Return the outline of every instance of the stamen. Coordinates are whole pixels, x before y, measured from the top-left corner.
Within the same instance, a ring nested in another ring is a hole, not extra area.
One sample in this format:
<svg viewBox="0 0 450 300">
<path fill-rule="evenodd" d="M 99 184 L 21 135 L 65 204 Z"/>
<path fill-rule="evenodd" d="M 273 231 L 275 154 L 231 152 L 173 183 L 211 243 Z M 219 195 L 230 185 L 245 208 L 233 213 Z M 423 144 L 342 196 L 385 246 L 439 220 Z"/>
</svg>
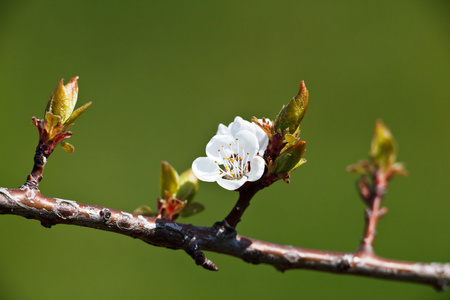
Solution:
<svg viewBox="0 0 450 300">
<path fill-rule="evenodd" d="M 225 145 L 221 145 L 220 149 L 218 149 L 219 157 L 221 158 L 220 165 L 218 161 L 214 161 L 219 167 L 219 174 L 222 178 L 232 180 L 236 180 L 242 178 L 245 174 L 249 172 L 249 152 L 245 152 L 244 147 L 240 145 L 239 138 L 236 138 L 237 143 L 230 143 L 225 150 Z M 228 156 L 221 156 L 228 154 Z"/>
</svg>

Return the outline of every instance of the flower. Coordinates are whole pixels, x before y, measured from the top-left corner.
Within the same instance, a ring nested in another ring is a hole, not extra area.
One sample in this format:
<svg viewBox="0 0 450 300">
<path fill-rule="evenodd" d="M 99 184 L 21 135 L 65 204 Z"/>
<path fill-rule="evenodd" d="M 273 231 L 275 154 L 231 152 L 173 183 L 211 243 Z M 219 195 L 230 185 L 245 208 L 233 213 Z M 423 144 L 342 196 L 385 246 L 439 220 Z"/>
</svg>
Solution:
<svg viewBox="0 0 450 300">
<path fill-rule="evenodd" d="M 244 120 L 240 117 L 236 117 L 234 121 L 227 126 L 220 124 L 217 133 L 208 143 L 206 147 L 206 153 L 207 157 L 200 157 L 195 160 L 192 165 L 192 169 L 194 173 L 201 181 L 212 182 L 216 181 L 219 185 L 228 190 L 235 190 L 239 188 L 248 181 L 253 182 L 259 179 L 263 175 L 265 168 L 265 160 L 261 157 L 264 153 L 268 144 L 268 136 L 260 127 L 255 124 Z"/>
</svg>

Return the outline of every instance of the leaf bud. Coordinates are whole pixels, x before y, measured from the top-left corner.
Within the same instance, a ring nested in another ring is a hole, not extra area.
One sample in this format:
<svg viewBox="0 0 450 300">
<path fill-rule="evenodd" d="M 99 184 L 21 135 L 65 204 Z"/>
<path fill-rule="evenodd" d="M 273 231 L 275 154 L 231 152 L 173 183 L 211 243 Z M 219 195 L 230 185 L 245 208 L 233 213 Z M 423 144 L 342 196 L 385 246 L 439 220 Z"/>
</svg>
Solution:
<svg viewBox="0 0 450 300">
<path fill-rule="evenodd" d="M 80 108 L 74 111 L 77 102 L 78 94 L 78 76 L 71 79 L 65 86 L 63 83 L 64 79 L 61 79 L 53 93 L 48 103 L 46 108 L 46 112 L 50 112 L 54 115 L 60 116 L 62 125 L 67 125 L 73 123 L 77 117 L 86 110 L 90 106 L 92 102 L 86 104 Z"/>
<path fill-rule="evenodd" d="M 169 192 L 170 196 L 174 196 L 177 192 L 179 187 L 179 183 L 180 181 L 179 176 L 177 172 L 168 162 L 164 161 L 161 163 L 160 180 L 160 197 L 164 198 L 166 195 L 166 191 Z"/>
<path fill-rule="evenodd" d="M 194 174 L 191 168 L 190 168 L 180 175 L 179 180 L 179 187 L 177 192 L 176 193 L 176 198 L 180 199 L 181 200 L 187 200 L 188 203 L 190 203 L 194 197 L 198 189 L 198 179 Z"/>
<path fill-rule="evenodd" d="M 279 155 L 274 162 L 273 166 L 270 168 L 270 172 L 279 174 L 280 173 L 287 173 L 291 172 L 297 168 L 297 167 L 306 162 L 302 157 L 305 151 L 306 145 L 306 141 L 299 140 L 294 144 L 288 148 Z"/>
<path fill-rule="evenodd" d="M 395 143 L 392 135 L 388 128 L 385 126 L 381 120 L 378 120 L 376 124 L 373 138 L 371 144 L 370 156 L 376 165 L 384 172 L 390 168 L 395 162 L 397 153 Z"/>
<path fill-rule="evenodd" d="M 292 134 L 297 131 L 304 116 L 306 112 L 308 104 L 309 94 L 308 90 L 306 88 L 304 81 L 300 82 L 300 88 L 298 94 L 290 101 L 288 105 L 284 106 L 276 118 L 274 127 L 276 132 L 280 131 L 283 132 L 287 131 Z"/>
</svg>

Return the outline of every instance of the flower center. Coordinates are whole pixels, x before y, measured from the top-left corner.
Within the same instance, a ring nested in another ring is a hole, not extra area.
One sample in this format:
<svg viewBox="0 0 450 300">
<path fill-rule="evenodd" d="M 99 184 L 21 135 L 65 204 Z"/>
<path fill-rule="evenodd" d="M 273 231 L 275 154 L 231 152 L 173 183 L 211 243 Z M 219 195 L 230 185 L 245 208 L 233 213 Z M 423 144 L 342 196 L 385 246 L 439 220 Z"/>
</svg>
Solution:
<svg viewBox="0 0 450 300">
<path fill-rule="evenodd" d="M 243 146 L 239 147 L 239 140 L 240 139 L 236 138 L 236 144 L 229 143 L 228 145 L 223 145 L 217 150 L 222 160 L 221 162 L 215 161 L 219 168 L 220 169 L 219 174 L 222 178 L 232 180 L 237 180 L 242 178 L 244 175 L 250 171 L 249 152 L 245 152 L 244 148 Z"/>
</svg>

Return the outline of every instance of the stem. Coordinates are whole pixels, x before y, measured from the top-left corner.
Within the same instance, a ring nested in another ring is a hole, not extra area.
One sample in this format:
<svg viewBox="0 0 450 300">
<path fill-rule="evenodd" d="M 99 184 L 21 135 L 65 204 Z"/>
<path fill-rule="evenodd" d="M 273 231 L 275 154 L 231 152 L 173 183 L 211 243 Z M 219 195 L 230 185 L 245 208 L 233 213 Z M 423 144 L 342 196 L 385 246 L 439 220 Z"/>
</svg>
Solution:
<svg viewBox="0 0 450 300">
<path fill-rule="evenodd" d="M 237 224 L 241 221 L 241 218 L 245 211 L 248 207 L 250 205 L 250 201 L 259 189 L 256 184 L 253 184 L 246 189 L 239 191 L 239 198 L 237 202 L 233 208 L 224 220 L 224 223 L 233 228 L 236 228 Z"/>
<path fill-rule="evenodd" d="M 38 190 L 39 184 L 42 179 L 43 176 L 42 176 L 44 168 L 46 164 L 48 155 L 45 154 L 49 151 L 46 151 L 48 147 L 45 147 L 45 144 L 40 141 L 37 147 L 36 146 L 36 150 L 34 158 L 34 164 L 33 168 L 31 172 L 27 177 L 27 179 L 24 185 L 32 189 Z"/>
<path fill-rule="evenodd" d="M 378 171 L 375 171 L 374 176 L 374 190 L 367 202 L 370 204 L 370 207 L 366 208 L 365 219 L 366 223 L 365 224 L 364 234 L 361 240 L 361 245 L 358 251 L 359 253 L 373 254 L 373 245 L 376 234 L 376 229 L 379 218 L 384 214 L 386 210 L 382 208 L 380 209 L 382 200 L 385 193 L 386 192 L 387 182 L 384 174 Z"/>
<path fill-rule="evenodd" d="M 73 133 L 69 131 L 64 131 L 69 126 L 63 127 L 62 123 L 58 123 L 58 129 L 52 129 L 57 131 L 52 133 L 51 138 L 49 133 L 42 120 L 36 119 L 36 117 L 32 117 L 32 123 L 37 127 L 39 134 L 39 140 L 38 144 L 36 148 L 34 159 L 34 164 L 33 168 L 31 172 L 27 177 L 26 181 L 22 187 L 27 187 L 31 189 L 38 190 L 39 184 L 42 179 L 42 174 L 46 163 L 48 158 L 51 154 L 57 145 L 63 140 L 69 138 Z"/>
</svg>

